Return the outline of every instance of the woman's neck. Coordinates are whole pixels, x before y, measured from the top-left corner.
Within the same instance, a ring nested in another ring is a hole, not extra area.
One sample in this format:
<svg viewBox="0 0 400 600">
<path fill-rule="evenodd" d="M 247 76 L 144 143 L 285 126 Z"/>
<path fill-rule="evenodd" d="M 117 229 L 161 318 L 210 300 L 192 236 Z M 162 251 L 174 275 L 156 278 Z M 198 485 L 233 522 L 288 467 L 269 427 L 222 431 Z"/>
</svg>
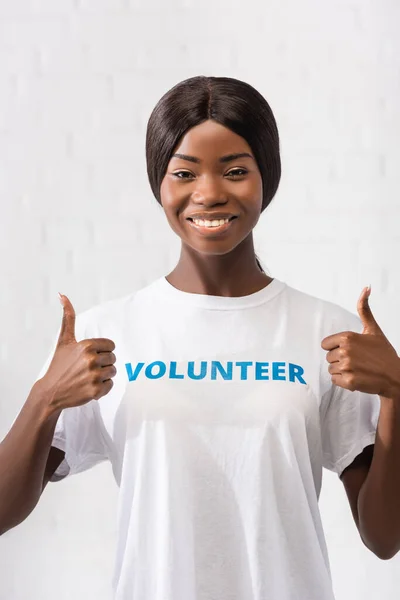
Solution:
<svg viewBox="0 0 400 600">
<path fill-rule="evenodd" d="M 222 255 L 207 255 L 196 252 L 191 248 L 182 245 L 180 258 L 175 268 L 166 277 L 169 283 L 178 289 L 191 293 L 230 297 L 239 297 L 254 293 L 267 286 L 273 279 L 261 271 L 257 263 L 255 254 L 252 245 L 240 250 L 235 248 L 232 252 Z"/>
</svg>

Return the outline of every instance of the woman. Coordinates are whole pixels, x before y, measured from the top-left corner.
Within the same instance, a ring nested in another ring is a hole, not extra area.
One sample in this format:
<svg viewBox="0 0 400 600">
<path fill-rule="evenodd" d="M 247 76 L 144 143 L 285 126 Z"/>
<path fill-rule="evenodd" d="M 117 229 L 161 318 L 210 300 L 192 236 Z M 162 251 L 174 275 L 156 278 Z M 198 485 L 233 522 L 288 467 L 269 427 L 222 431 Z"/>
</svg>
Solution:
<svg viewBox="0 0 400 600">
<path fill-rule="evenodd" d="M 21 467 L 5 472 L 0 494 L 12 489 L 14 502 L 4 506 L 0 516 L 3 531 L 17 524 L 33 509 L 46 483 L 87 469 L 104 460 L 110 460 L 120 490 L 117 553 L 114 578 L 115 600 L 295 600 L 331 600 L 333 596 L 327 551 L 318 505 L 323 466 L 346 478 L 346 488 L 355 518 L 358 494 L 370 468 L 382 398 L 346 388 L 355 385 L 346 378 L 366 346 L 363 339 L 380 336 L 363 330 L 359 319 L 346 310 L 296 290 L 264 273 L 254 251 L 252 230 L 277 191 L 281 172 L 278 132 L 272 111 L 263 97 L 248 84 L 231 78 L 195 77 L 177 84 L 157 103 L 148 123 L 146 150 L 150 185 L 169 223 L 182 242 L 180 259 L 172 272 L 135 293 L 97 306 L 77 316 L 68 298 L 62 295 L 64 316 L 56 347 L 44 366 L 19 417 L 1 447 L 1 466 L 18 454 Z M 383 335 L 376 345 L 387 355 L 386 368 L 398 369 L 398 356 Z M 385 547 L 366 526 L 370 548 L 383 556 Z M 390 389 L 383 384 L 376 393 Z"/>
</svg>

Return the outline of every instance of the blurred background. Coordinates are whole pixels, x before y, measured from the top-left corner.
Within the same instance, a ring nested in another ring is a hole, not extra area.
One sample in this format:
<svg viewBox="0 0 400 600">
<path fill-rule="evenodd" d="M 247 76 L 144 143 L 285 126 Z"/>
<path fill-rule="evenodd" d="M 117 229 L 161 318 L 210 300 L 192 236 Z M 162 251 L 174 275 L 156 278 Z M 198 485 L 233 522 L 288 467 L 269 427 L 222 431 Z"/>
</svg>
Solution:
<svg viewBox="0 0 400 600">
<path fill-rule="evenodd" d="M 150 113 L 160 97 L 177 82 L 196 75 L 230 76 L 249 82 L 267 99 L 276 117 L 281 138 L 282 178 L 277 195 L 255 229 L 255 248 L 268 274 L 304 291 L 339 304 L 354 312 L 362 287 L 372 283 L 371 307 L 380 325 L 399 352 L 400 348 L 399 294 L 400 220 L 399 185 L 400 139 L 400 5 L 397 0 L 302 0 L 203 1 L 175 0 L 0 0 L 0 440 L 6 435 L 46 360 L 63 316 L 57 292 L 67 294 L 79 313 L 101 302 L 131 293 L 171 270 L 179 257 L 180 242 L 168 225 L 148 185 L 145 160 L 145 130 Z M 0 537 L 0 600 L 82 600 L 110 600 L 115 547 L 117 490 L 109 465 L 103 464 L 85 473 L 47 487 L 38 506 L 23 524 Z M 400 554 L 390 561 L 381 561 L 362 545 L 339 477 L 325 470 L 320 502 L 337 600 L 398 600 L 400 585 Z"/>
</svg>

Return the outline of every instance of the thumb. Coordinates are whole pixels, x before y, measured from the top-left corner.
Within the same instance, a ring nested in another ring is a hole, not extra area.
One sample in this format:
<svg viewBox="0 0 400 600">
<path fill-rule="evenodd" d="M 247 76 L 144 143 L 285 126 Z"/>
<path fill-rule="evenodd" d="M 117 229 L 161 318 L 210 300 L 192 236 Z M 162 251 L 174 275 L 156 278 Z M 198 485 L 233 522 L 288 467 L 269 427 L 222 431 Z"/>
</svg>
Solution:
<svg viewBox="0 0 400 600">
<path fill-rule="evenodd" d="M 371 287 L 369 286 L 362 290 L 361 294 L 358 300 L 357 306 L 357 310 L 363 325 L 363 334 L 383 335 L 382 331 L 375 319 L 370 308 L 368 299 L 370 295 L 371 291 Z"/>
<path fill-rule="evenodd" d="M 63 316 L 62 321 L 61 328 L 58 340 L 57 345 L 65 344 L 73 342 L 76 342 L 75 333 L 75 322 L 76 318 L 75 311 L 69 299 L 64 295 L 59 294 L 60 300 L 63 307 Z"/>
</svg>

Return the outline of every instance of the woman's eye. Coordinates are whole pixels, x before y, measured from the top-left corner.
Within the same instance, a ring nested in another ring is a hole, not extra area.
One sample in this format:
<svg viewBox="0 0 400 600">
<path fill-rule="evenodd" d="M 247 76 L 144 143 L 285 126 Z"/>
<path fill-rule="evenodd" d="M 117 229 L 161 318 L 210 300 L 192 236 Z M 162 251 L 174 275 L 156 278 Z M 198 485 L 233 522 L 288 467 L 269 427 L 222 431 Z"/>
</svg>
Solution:
<svg viewBox="0 0 400 600">
<path fill-rule="evenodd" d="M 173 173 L 174 176 L 180 179 L 186 179 L 189 177 L 180 177 L 181 174 L 186 175 L 191 175 L 191 173 L 184 171 L 179 171 L 181 172 L 177 172 Z"/>
<path fill-rule="evenodd" d="M 237 168 L 238 169 L 234 169 L 228 173 L 229 176 L 236 177 L 242 176 L 248 173 L 247 172 L 245 169 L 241 169 Z"/>
<path fill-rule="evenodd" d="M 228 174 L 227 172 L 227 176 L 232 177 L 240 177 L 246 174 L 247 174 L 247 170 L 238 168 L 231 170 Z M 179 171 L 172 174 L 179 179 L 188 179 L 193 175 L 189 172 L 185 171 Z"/>
</svg>

